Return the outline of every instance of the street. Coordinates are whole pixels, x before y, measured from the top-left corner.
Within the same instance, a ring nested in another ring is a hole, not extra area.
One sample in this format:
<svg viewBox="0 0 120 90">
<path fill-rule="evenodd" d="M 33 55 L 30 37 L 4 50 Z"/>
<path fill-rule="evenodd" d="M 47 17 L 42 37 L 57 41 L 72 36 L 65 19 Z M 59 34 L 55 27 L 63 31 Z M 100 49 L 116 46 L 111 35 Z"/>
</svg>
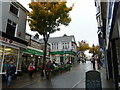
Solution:
<svg viewBox="0 0 120 90">
<path fill-rule="evenodd" d="M 90 62 L 88 62 L 85 64 L 86 63 L 82 64 L 82 62 L 79 66 L 79 64 L 74 67 L 73 70 L 65 72 L 65 73 L 59 75 L 54 77 L 50 80 L 42 79 L 42 83 L 41 81 L 40 83 L 41 79 L 29 85 L 23 87 L 26 88 L 77 88 L 78 84 L 81 84 L 80 87 L 78 87 L 79 88 L 84 88 L 85 73 L 86 71 L 90 70 L 91 65 Z"/>
<path fill-rule="evenodd" d="M 28 76 L 28 72 L 26 75 L 26 73 L 24 74 L 20 77 L 14 80 L 13 81 L 11 87 L 12 88 L 85 88 L 85 72 L 91 70 L 92 70 L 92 65 L 90 61 L 85 62 L 87 63 L 82 63 L 82 61 L 79 65 L 79 63 L 75 65 L 74 66 L 72 69 L 72 70 L 62 73 L 61 73 L 58 75 L 52 77 L 51 80 L 47 80 L 45 77 L 41 77 L 39 73 L 40 72 L 34 73 L 33 78 L 31 78 Z M 3 88 L 7 87 L 6 86 L 4 82 L 3 84 Z"/>
</svg>

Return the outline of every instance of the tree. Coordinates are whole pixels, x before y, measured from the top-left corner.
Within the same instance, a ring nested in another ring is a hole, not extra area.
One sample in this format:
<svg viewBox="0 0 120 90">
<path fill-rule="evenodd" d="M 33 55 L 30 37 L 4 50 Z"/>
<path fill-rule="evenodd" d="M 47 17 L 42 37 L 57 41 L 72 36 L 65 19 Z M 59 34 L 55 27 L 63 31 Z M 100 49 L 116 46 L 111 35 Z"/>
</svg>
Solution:
<svg viewBox="0 0 120 90">
<path fill-rule="evenodd" d="M 55 33 L 53 32 L 58 31 L 60 30 L 59 26 L 63 25 L 67 26 L 70 23 L 71 19 L 69 15 L 69 12 L 72 10 L 73 6 L 69 7 L 66 6 L 66 2 L 32 2 L 29 4 L 29 8 L 33 9 L 32 10 L 29 14 L 28 12 L 28 19 L 29 25 L 32 31 L 37 31 L 41 36 L 42 34 L 45 45 L 44 54 L 43 61 L 42 72 L 43 70 L 46 62 L 46 51 L 47 43 L 51 33 Z M 42 76 L 44 76 L 43 71 L 42 73 L 41 72 Z"/>
<path fill-rule="evenodd" d="M 78 47 L 78 51 L 85 51 L 89 49 L 89 44 L 84 40 L 80 41 L 82 42 L 78 42 L 79 46 Z"/>
<path fill-rule="evenodd" d="M 89 48 L 89 53 L 95 54 L 99 54 L 100 53 L 100 49 L 98 45 L 96 47 L 93 43 L 92 47 Z"/>
</svg>

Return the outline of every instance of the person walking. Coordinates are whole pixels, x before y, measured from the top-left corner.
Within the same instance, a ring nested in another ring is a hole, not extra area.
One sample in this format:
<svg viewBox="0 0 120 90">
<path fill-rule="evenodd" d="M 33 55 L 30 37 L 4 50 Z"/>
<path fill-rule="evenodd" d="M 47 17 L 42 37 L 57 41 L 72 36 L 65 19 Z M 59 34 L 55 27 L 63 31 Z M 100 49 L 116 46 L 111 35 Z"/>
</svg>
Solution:
<svg viewBox="0 0 120 90">
<path fill-rule="evenodd" d="M 93 69 L 96 70 L 95 65 L 95 58 L 93 54 L 92 59 L 92 61 L 91 61 L 93 65 Z"/>
<path fill-rule="evenodd" d="M 30 63 L 29 67 L 28 68 L 29 72 L 29 76 L 32 77 L 35 67 L 33 64 L 34 63 Z"/>
<path fill-rule="evenodd" d="M 69 61 L 66 63 L 71 65 L 71 60 L 67 60 Z"/>
<path fill-rule="evenodd" d="M 101 62 L 99 56 L 97 59 L 97 63 L 98 71 L 101 67 Z"/>
<path fill-rule="evenodd" d="M 11 85 L 11 81 L 14 76 L 14 75 L 16 71 L 16 65 L 15 67 L 13 62 L 10 62 L 6 72 L 7 85 L 9 88 Z"/>
<path fill-rule="evenodd" d="M 47 79 L 50 79 L 51 77 L 51 73 L 54 68 L 53 63 L 52 65 L 51 60 L 50 60 L 46 63 L 45 67 L 46 71 L 46 75 Z"/>
</svg>

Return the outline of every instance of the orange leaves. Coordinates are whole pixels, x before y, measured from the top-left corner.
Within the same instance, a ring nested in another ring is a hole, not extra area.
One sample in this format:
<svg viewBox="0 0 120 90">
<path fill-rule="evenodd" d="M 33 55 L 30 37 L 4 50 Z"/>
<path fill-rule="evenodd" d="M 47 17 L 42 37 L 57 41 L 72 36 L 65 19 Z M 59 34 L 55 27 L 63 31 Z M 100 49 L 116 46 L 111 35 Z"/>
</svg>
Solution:
<svg viewBox="0 0 120 90">
<path fill-rule="evenodd" d="M 29 7 L 33 10 L 28 14 L 29 18 L 30 19 L 28 19 L 31 30 L 35 30 L 42 34 L 44 31 L 44 33 L 48 32 L 52 32 L 52 33 L 59 30 L 58 27 L 62 24 L 66 26 L 70 23 L 71 19 L 69 16 L 69 11 L 71 11 L 73 6 L 70 7 L 70 8 L 66 6 L 66 2 L 33 2 L 29 4 Z"/>
<path fill-rule="evenodd" d="M 81 40 L 83 41 L 77 43 L 79 44 L 78 49 L 80 51 L 85 51 L 89 49 L 89 44 L 85 41 Z"/>
</svg>

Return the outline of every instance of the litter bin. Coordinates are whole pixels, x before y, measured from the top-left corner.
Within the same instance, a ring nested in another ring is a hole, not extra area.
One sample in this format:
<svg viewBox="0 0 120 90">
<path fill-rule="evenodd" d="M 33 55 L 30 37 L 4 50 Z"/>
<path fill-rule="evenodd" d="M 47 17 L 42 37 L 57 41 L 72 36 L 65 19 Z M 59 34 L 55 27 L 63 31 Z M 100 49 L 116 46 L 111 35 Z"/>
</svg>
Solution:
<svg viewBox="0 0 120 90">
<path fill-rule="evenodd" d="M 86 73 L 86 90 L 102 90 L 101 79 L 100 72 L 92 70 L 91 70 L 87 72 Z"/>
</svg>

